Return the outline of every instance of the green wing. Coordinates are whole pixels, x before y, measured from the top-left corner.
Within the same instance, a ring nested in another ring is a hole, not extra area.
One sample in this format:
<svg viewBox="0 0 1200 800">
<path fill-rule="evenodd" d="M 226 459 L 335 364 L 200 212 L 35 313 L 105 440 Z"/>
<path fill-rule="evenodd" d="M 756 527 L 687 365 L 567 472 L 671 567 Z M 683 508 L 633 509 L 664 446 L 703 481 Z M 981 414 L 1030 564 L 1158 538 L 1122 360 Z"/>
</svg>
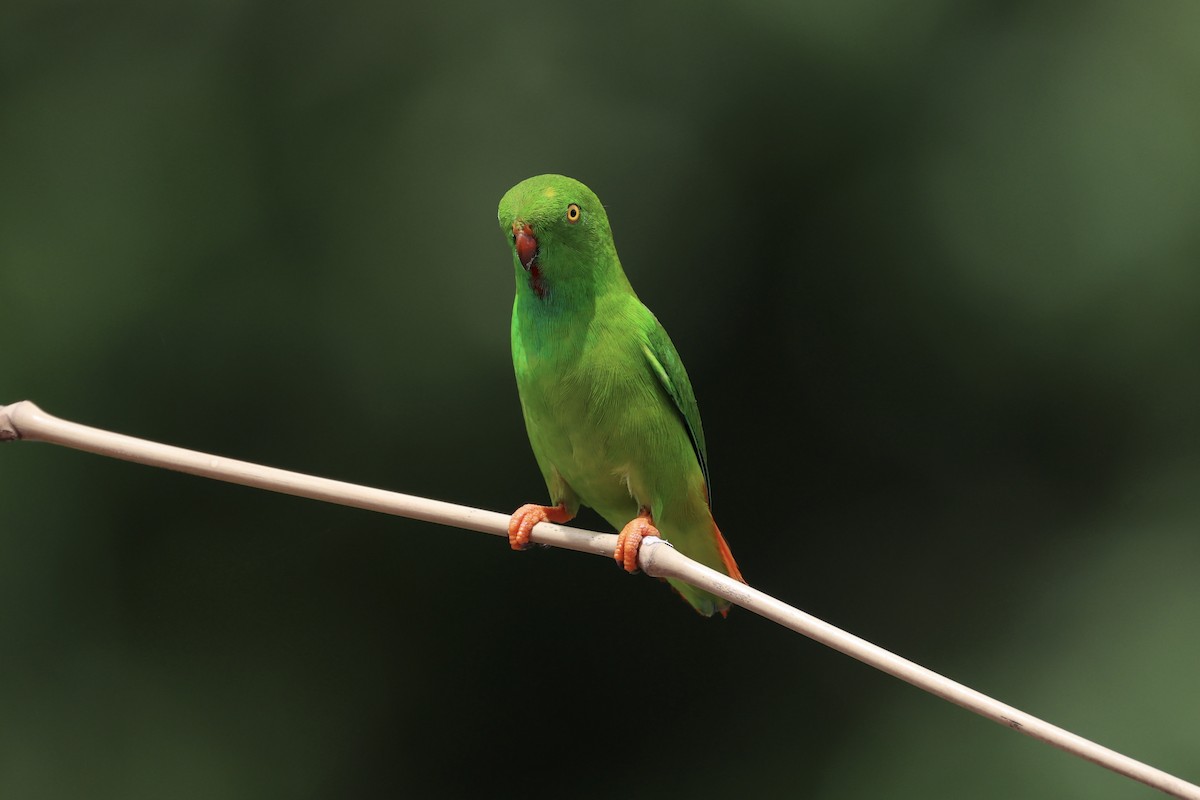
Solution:
<svg viewBox="0 0 1200 800">
<path fill-rule="evenodd" d="M 673 402 L 688 432 L 708 489 L 709 501 L 711 507 L 711 485 L 708 467 L 705 441 L 697 402 L 689 378 L 676 350 L 665 330 L 655 317 L 654 324 L 642 348 L 649 365 Z"/>
</svg>

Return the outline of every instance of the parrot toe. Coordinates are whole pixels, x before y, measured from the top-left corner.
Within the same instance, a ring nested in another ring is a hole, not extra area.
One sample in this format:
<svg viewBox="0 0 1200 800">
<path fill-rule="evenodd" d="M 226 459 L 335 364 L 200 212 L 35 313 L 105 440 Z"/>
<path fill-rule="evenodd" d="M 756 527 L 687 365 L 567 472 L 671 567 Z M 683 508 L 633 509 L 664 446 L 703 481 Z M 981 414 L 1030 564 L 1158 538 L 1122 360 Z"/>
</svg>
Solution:
<svg viewBox="0 0 1200 800">
<path fill-rule="evenodd" d="M 527 549 L 531 543 L 531 536 L 533 527 L 540 522 L 547 521 L 554 523 L 565 523 L 573 517 L 566 509 L 564 503 L 557 506 L 544 506 L 536 504 L 525 504 L 515 511 L 510 519 L 508 527 L 508 537 L 511 548 L 518 551 Z"/>
<path fill-rule="evenodd" d="M 644 511 L 638 517 L 626 524 L 618 536 L 617 544 L 614 554 L 614 558 L 618 564 L 629 573 L 635 573 L 638 569 L 638 556 L 642 540 L 649 536 L 661 536 L 658 530 L 654 525 L 648 512 Z"/>
</svg>

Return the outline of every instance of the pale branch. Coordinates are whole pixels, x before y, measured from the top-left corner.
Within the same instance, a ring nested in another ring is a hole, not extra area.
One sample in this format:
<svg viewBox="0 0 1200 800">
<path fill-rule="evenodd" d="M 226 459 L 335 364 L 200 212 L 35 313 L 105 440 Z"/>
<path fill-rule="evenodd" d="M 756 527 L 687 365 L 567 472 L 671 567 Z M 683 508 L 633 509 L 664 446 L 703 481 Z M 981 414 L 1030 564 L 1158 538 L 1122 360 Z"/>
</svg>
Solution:
<svg viewBox="0 0 1200 800">
<path fill-rule="evenodd" d="M 647 538 L 640 549 L 639 565 L 648 575 L 681 579 L 970 711 L 1163 792 L 1186 800 L 1200 800 L 1199 787 L 1023 712 L 892 653 L 687 558 L 661 539 Z M 143 440 L 62 420 L 45 413 L 29 400 L 0 407 L 0 441 L 15 439 L 49 442 L 103 455 L 258 488 L 506 537 L 509 515 L 302 474 Z M 533 542 L 609 557 L 614 551 L 616 535 L 591 532 L 543 522 L 533 528 Z"/>
</svg>

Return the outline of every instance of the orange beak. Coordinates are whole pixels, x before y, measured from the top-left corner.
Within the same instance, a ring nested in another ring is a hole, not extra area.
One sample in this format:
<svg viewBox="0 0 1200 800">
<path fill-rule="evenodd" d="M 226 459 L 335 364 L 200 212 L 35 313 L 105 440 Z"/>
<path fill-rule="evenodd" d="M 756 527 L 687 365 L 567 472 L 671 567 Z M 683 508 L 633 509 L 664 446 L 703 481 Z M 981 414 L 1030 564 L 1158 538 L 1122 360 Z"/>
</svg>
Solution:
<svg viewBox="0 0 1200 800">
<path fill-rule="evenodd" d="M 526 270 L 530 270 L 537 256 L 538 244 L 532 229 L 528 224 L 520 222 L 514 222 L 512 226 L 515 246 L 518 257 L 522 265 Z"/>
</svg>

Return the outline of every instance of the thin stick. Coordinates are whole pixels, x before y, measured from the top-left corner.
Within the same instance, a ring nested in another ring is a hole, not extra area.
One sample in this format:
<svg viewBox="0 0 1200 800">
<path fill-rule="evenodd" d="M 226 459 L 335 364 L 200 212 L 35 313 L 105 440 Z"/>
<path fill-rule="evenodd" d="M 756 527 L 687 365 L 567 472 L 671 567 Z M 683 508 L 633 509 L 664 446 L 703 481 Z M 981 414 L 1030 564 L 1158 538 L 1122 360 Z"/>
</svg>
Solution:
<svg viewBox="0 0 1200 800">
<path fill-rule="evenodd" d="M 681 579 L 970 711 L 1175 797 L 1200 800 L 1199 787 L 1011 707 L 881 648 L 687 558 L 659 539 L 644 539 L 638 563 L 648 575 Z M 0 440 L 15 439 L 49 442 L 112 457 L 297 496 L 427 521 L 506 537 L 509 515 L 306 475 L 147 441 L 61 420 L 43 412 L 29 400 L 0 407 Z M 532 541 L 611 558 L 616 536 L 540 522 L 533 530 Z"/>
</svg>

